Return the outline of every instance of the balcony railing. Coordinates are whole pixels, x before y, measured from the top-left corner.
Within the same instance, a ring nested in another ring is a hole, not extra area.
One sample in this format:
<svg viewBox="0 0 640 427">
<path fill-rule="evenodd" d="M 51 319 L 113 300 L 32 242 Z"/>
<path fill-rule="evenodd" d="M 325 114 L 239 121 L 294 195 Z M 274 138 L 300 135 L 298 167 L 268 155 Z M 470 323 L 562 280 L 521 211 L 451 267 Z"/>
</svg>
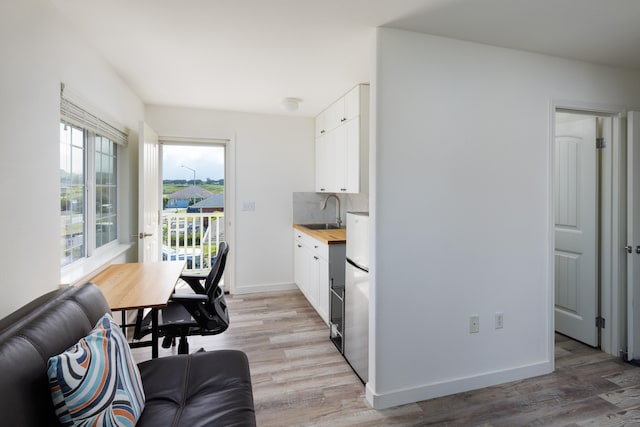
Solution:
<svg viewBox="0 0 640 427">
<path fill-rule="evenodd" d="M 163 260 L 186 260 L 186 270 L 198 270 L 209 269 L 215 260 L 219 243 L 224 240 L 224 212 L 196 213 L 185 213 L 163 212 L 162 217 L 162 228 L 163 232 L 162 245 L 162 254 Z"/>
</svg>

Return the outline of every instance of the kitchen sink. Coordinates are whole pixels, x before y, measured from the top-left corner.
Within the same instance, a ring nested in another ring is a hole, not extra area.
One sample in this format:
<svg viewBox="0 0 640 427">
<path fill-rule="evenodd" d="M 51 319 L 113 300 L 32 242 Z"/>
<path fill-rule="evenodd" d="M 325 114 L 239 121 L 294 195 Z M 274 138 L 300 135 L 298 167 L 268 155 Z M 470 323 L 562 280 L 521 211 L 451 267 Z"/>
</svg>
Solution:
<svg viewBox="0 0 640 427">
<path fill-rule="evenodd" d="M 299 224 L 302 226 L 311 230 L 324 230 L 341 229 L 345 227 L 343 226 L 338 226 L 338 224 L 334 223 L 315 223 L 313 224 Z"/>
</svg>

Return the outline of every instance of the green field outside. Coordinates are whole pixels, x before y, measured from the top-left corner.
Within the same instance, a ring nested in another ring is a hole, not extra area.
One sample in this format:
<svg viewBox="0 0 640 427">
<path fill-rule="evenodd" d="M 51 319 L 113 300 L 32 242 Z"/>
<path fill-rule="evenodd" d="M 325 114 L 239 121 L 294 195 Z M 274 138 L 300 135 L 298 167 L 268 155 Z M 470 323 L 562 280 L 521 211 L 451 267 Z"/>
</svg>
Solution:
<svg viewBox="0 0 640 427">
<path fill-rule="evenodd" d="M 182 184 L 163 184 L 163 195 L 169 195 L 176 192 L 180 190 L 188 187 L 188 185 Z M 204 183 L 202 184 L 198 184 L 197 186 L 206 190 L 214 194 L 219 194 L 224 192 L 224 185 L 216 184 L 208 184 Z"/>
</svg>

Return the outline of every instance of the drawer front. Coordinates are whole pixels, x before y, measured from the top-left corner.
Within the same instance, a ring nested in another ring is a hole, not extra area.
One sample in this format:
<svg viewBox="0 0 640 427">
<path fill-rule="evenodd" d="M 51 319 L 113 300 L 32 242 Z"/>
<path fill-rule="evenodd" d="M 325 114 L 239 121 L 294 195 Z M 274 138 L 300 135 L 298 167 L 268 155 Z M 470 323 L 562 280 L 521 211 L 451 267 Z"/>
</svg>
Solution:
<svg viewBox="0 0 640 427">
<path fill-rule="evenodd" d="M 304 243 L 304 237 L 302 236 L 307 236 L 306 234 L 301 231 L 294 228 L 293 231 L 293 236 L 295 241 L 302 243 Z"/>
<path fill-rule="evenodd" d="M 315 255 L 328 261 L 329 255 L 329 245 L 316 239 L 301 231 L 294 228 L 294 240 L 300 244 L 312 250 Z"/>
</svg>

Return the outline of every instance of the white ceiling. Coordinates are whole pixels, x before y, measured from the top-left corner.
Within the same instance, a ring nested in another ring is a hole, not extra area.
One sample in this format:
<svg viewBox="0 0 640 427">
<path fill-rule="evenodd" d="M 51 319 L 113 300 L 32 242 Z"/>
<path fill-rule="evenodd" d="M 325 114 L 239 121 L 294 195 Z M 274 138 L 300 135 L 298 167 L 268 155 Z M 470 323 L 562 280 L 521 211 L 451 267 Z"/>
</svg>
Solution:
<svg viewBox="0 0 640 427">
<path fill-rule="evenodd" d="M 87 42 L 100 53 L 147 104 L 182 106 L 249 112 L 313 116 L 356 84 L 370 81 L 373 61 L 375 27 L 386 26 L 640 70 L 640 0 L 180 0 L 51 0 Z M 285 113 L 279 102 L 287 96 L 303 99 L 298 113 Z"/>
</svg>

